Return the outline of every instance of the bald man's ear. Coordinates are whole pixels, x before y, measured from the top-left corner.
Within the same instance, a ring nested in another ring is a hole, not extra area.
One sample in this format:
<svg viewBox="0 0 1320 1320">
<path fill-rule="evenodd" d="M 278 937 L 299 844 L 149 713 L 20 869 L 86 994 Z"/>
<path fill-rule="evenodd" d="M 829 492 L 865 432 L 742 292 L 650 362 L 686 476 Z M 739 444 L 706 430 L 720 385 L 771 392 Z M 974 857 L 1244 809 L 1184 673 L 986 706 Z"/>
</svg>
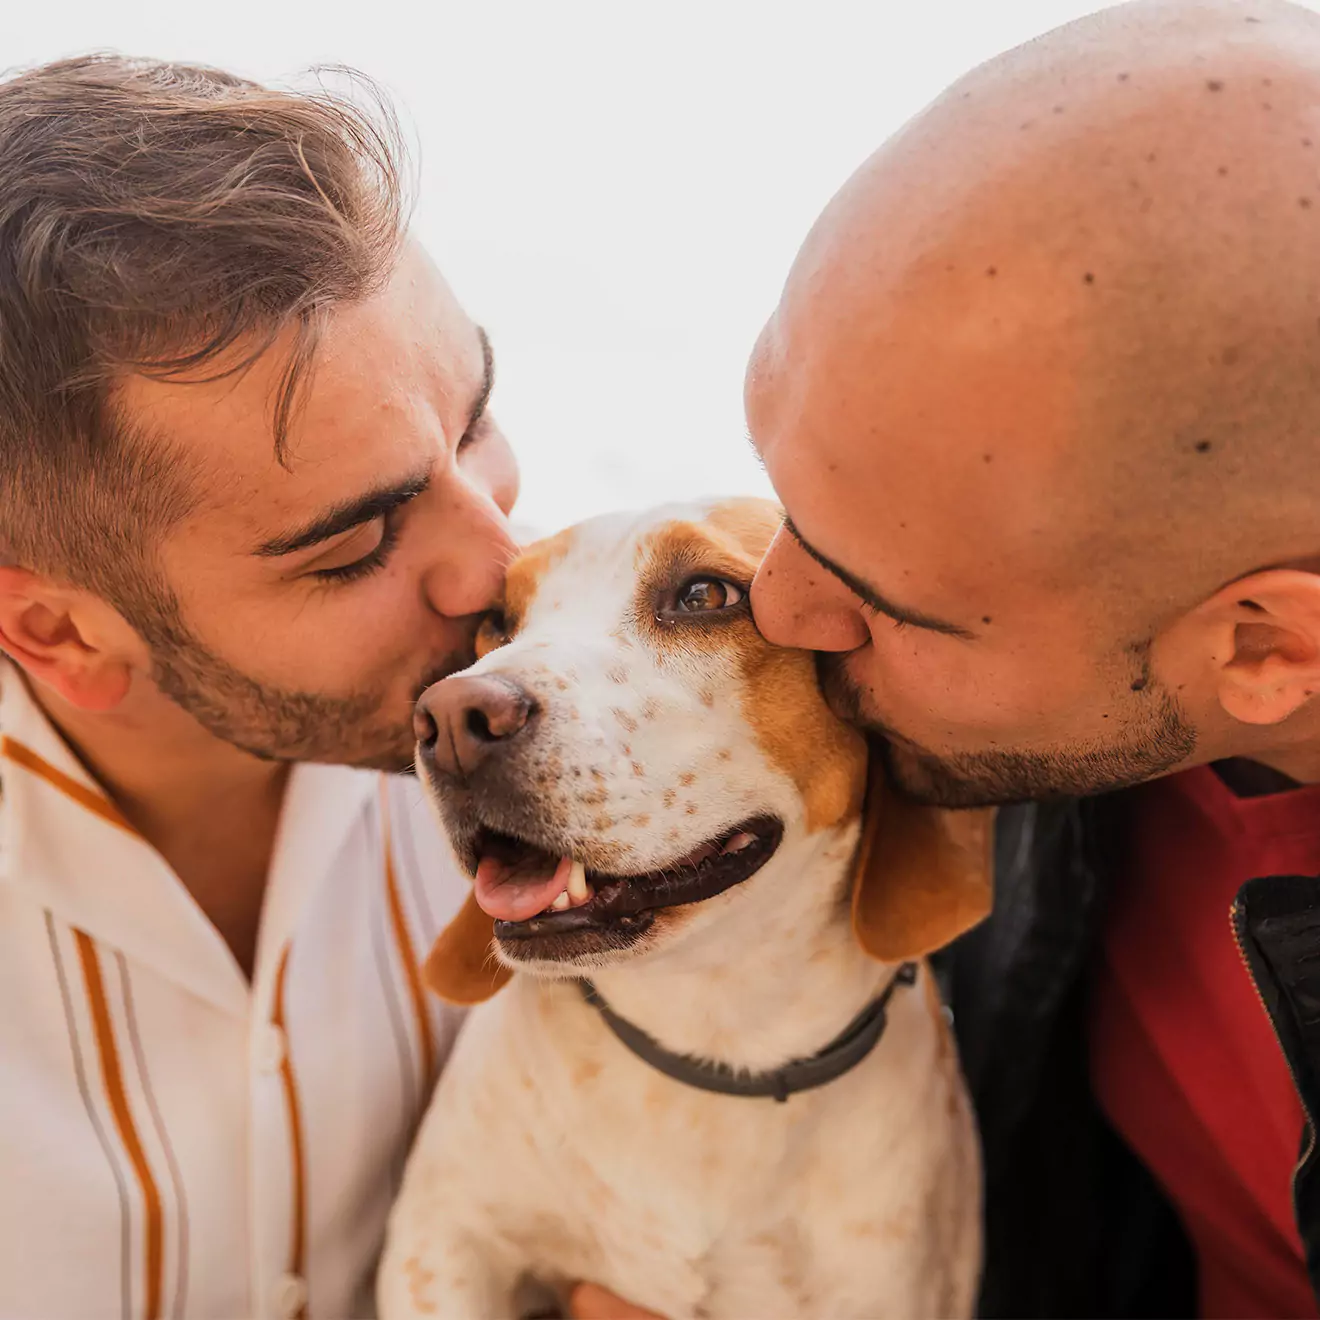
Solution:
<svg viewBox="0 0 1320 1320">
<path fill-rule="evenodd" d="M 133 671 L 126 656 L 117 653 L 115 633 L 131 632 L 112 608 L 86 592 L 56 584 L 26 569 L 0 565 L 0 648 L 36 681 L 49 688 L 73 706 L 88 711 L 107 711 L 121 703 L 130 685 Z"/>
<path fill-rule="evenodd" d="M 1243 723 L 1266 725 L 1282 722 L 1320 691 L 1320 574 L 1288 569 L 1263 571 L 1229 585 L 1204 604 L 1198 612 L 1209 626 L 1214 652 L 1218 698 L 1226 713 Z"/>
</svg>

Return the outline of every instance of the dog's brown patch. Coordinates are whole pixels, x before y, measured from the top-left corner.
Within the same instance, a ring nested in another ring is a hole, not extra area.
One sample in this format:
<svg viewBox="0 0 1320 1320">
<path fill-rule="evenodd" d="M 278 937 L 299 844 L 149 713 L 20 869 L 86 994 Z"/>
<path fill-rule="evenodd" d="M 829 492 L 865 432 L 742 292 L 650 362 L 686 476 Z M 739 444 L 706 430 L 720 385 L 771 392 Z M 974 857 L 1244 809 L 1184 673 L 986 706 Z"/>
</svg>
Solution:
<svg viewBox="0 0 1320 1320">
<path fill-rule="evenodd" d="M 712 508 L 706 519 L 710 526 L 730 537 L 755 564 L 759 564 L 771 541 L 782 525 L 782 510 L 771 501 L 751 498 L 725 500 Z"/>
<path fill-rule="evenodd" d="M 914 804 L 892 792 L 877 765 L 870 781 L 862 838 L 856 855 L 852 905 L 853 930 L 861 947 L 882 963 L 916 959 L 941 948 L 989 914 L 992 898 L 992 841 L 994 810 L 950 810 Z"/>
<path fill-rule="evenodd" d="M 868 752 L 861 734 L 839 721 L 828 708 L 817 686 L 814 660 L 809 653 L 772 647 L 763 640 L 744 655 L 744 714 L 767 758 L 795 783 L 804 803 L 808 831 L 834 827 L 856 818 L 862 808 Z"/>
<path fill-rule="evenodd" d="M 656 619 L 656 604 L 694 576 L 715 576 L 748 585 L 760 558 L 747 555 L 734 538 L 708 525 L 677 519 L 657 526 L 640 540 L 638 578 L 634 604 L 634 617 L 644 626 L 650 622 L 649 639 L 658 656 L 681 655 L 698 650 L 708 651 L 720 646 L 724 628 L 675 627 Z"/>
<path fill-rule="evenodd" d="M 415 1255 L 408 1258 L 404 1263 L 404 1268 L 410 1299 L 415 1310 L 422 1314 L 430 1315 L 438 1313 L 438 1307 L 430 1293 L 430 1287 L 435 1279 L 434 1273 L 422 1266 L 419 1258 Z"/>
<path fill-rule="evenodd" d="M 865 788 L 866 749 L 863 737 L 833 716 L 820 693 L 812 654 L 773 646 L 758 633 L 749 614 L 736 620 L 694 637 L 695 630 L 670 630 L 657 623 L 655 637 L 657 649 L 719 648 L 732 656 L 742 675 L 742 712 L 766 758 L 795 783 L 804 805 L 808 830 L 834 827 L 858 816 Z M 641 603 L 696 573 L 711 573 L 748 585 L 782 521 L 778 508 L 766 500 L 732 500 L 713 507 L 704 524 L 676 521 L 659 527 L 648 539 L 649 550 L 639 587 L 638 617 L 645 617 Z"/>
<path fill-rule="evenodd" d="M 514 561 L 507 572 L 503 598 L 503 608 L 507 632 L 511 633 L 519 627 L 548 572 L 566 556 L 571 548 L 575 537 L 574 529 L 570 528 L 528 546 Z"/>
<path fill-rule="evenodd" d="M 511 972 L 496 960 L 493 945 L 493 920 L 477 906 L 475 898 L 469 893 L 455 918 L 440 932 L 423 966 L 423 980 L 432 991 L 448 1002 L 460 1005 L 476 1004 L 488 999 L 509 980 Z"/>
</svg>

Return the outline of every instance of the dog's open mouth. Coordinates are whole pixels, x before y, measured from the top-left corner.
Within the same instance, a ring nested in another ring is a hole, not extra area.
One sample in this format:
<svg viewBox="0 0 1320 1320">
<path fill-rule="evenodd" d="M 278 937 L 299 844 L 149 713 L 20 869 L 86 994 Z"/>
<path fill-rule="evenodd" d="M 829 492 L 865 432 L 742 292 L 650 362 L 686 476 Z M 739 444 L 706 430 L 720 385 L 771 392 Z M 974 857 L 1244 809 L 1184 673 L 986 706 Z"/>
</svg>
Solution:
<svg viewBox="0 0 1320 1320">
<path fill-rule="evenodd" d="M 656 910 L 707 900 L 747 880 L 771 858 L 783 837 L 782 823 L 771 817 L 757 817 L 667 863 L 663 868 L 635 875 L 614 875 L 590 871 L 568 857 L 556 857 L 524 840 L 482 829 L 474 844 L 478 861 L 475 891 L 479 905 L 495 919 L 495 934 L 501 942 L 531 941 L 555 944 L 553 937 L 596 931 L 627 939 L 642 934 Z"/>
</svg>

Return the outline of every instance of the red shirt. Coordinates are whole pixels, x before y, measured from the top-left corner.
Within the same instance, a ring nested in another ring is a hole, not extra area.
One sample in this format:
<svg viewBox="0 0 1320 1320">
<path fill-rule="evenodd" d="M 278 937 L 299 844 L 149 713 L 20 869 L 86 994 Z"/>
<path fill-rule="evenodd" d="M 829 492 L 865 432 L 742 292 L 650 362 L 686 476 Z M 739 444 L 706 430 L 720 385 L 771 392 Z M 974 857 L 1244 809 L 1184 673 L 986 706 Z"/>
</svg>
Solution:
<svg viewBox="0 0 1320 1320">
<path fill-rule="evenodd" d="M 1238 888 L 1251 877 L 1274 874 L 1320 875 L 1320 784 L 1258 797 L 1238 797 L 1208 765 L 1154 782 L 1133 793 L 1127 866 L 1113 897 L 1095 977 L 1090 1044 L 1093 1085 L 1108 1119 L 1163 1185 L 1191 1237 L 1198 1264 L 1200 1314 L 1208 1318 L 1317 1316 L 1317 1304 L 1307 1275 L 1292 1204 L 1291 1177 L 1300 1155 L 1303 1114 L 1284 1056 L 1234 940 L 1229 912 Z"/>
</svg>

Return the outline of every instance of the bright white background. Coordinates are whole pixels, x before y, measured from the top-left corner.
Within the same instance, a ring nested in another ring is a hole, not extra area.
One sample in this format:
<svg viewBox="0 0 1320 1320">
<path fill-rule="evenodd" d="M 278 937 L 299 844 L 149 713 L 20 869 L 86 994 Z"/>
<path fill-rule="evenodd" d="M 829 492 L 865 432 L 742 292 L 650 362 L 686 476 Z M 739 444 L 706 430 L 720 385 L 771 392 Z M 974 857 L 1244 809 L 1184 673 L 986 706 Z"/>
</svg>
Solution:
<svg viewBox="0 0 1320 1320">
<path fill-rule="evenodd" d="M 746 358 L 806 230 L 837 187 L 883 139 L 963 71 L 1007 47 L 1103 5 L 1099 0 L 797 0 L 603 0 L 453 0 L 291 4 L 286 0 L 49 0 L 35 4 L 6 0 L 0 65 L 25 65 L 96 48 L 218 64 L 262 80 L 285 80 L 317 62 L 344 62 L 363 69 L 390 89 L 420 150 L 420 204 L 414 225 L 470 311 L 491 333 L 499 365 L 495 408 L 524 465 L 523 519 L 545 530 L 597 511 L 701 493 L 768 490 L 745 441 L 740 389 Z"/>
</svg>

